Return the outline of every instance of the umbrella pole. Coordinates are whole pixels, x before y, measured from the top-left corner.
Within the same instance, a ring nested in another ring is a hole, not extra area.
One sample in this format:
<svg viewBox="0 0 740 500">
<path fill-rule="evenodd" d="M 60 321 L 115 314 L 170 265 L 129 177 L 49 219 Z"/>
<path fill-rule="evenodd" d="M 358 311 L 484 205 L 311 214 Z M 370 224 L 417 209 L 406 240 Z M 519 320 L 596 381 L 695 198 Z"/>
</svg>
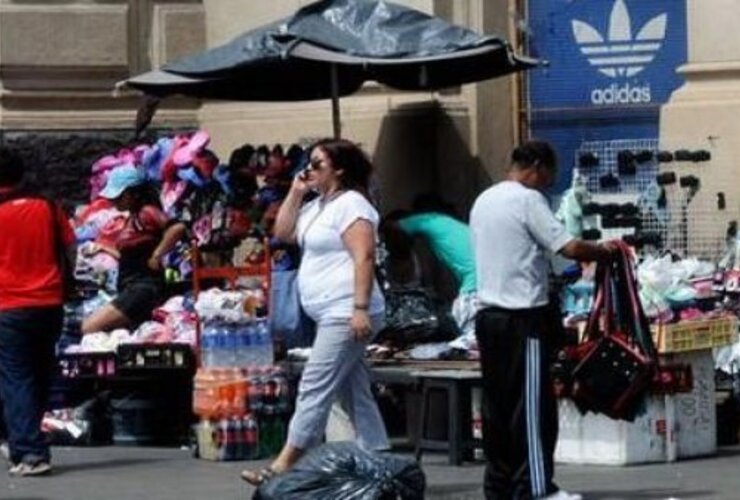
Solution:
<svg viewBox="0 0 740 500">
<path fill-rule="evenodd" d="M 332 109 L 332 114 L 333 134 L 335 139 L 341 138 L 341 122 L 339 102 L 339 92 L 338 69 L 337 64 L 332 64 L 330 72 L 331 79 Z"/>
</svg>

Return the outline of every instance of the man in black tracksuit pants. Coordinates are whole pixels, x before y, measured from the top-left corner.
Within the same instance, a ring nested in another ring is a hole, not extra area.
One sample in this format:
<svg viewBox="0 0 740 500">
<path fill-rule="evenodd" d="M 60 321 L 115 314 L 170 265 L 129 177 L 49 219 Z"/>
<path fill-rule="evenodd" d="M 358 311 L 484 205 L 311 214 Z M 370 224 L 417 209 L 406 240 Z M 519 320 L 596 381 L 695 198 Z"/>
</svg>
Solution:
<svg viewBox="0 0 740 500">
<path fill-rule="evenodd" d="M 609 245 L 596 245 L 572 238 L 554 217 L 542 190 L 552 185 L 557 174 L 555 153 L 547 143 L 531 140 L 512 151 L 512 165 L 507 179 L 491 187 L 478 197 L 471 212 L 470 223 L 476 264 L 480 309 L 476 318 L 476 329 L 483 375 L 483 436 L 487 460 L 484 487 L 487 500 L 526 500 L 538 498 L 553 500 L 581 500 L 581 495 L 561 491 L 553 482 L 553 461 L 558 425 L 557 409 L 549 377 L 549 362 L 559 315 L 554 316 L 548 306 L 548 253 L 559 253 L 569 258 L 584 261 L 608 259 L 613 251 Z"/>
</svg>

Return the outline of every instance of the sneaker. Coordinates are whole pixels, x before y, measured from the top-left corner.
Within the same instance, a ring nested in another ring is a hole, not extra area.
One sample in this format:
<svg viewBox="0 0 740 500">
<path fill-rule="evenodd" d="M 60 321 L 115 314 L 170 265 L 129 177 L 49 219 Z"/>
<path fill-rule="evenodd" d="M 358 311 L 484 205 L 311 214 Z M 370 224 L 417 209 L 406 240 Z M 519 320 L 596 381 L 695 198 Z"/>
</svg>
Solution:
<svg viewBox="0 0 740 500">
<path fill-rule="evenodd" d="M 576 493 L 570 493 L 564 490 L 559 490 L 552 494 L 542 498 L 542 500 L 583 500 L 583 495 Z"/>
<path fill-rule="evenodd" d="M 51 465 L 47 462 L 39 462 L 35 464 L 30 464 L 22 462 L 12 466 L 9 470 L 9 474 L 15 476 L 38 476 L 50 473 L 52 469 Z"/>
<path fill-rule="evenodd" d="M 10 461 L 10 453 L 9 446 L 7 442 L 3 442 L 1 443 L 0 444 L 0 456 L 2 456 L 6 461 Z"/>
</svg>

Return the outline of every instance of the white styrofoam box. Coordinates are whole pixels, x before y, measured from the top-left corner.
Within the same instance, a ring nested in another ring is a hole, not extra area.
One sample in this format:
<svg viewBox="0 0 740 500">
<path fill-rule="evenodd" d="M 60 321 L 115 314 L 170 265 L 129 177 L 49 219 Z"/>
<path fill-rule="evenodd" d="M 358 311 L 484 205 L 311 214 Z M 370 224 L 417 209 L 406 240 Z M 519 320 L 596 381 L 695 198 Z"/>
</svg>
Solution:
<svg viewBox="0 0 740 500">
<path fill-rule="evenodd" d="M 690 363 L 692 367 L 694 380 L 694 387 L 692 393 L 676 395 L 675 402 L 677 429 L 677 447 L 678 457 L 691 457 L 711 454 L 715 452 L 717 447 L 716 423 L 717 419 L 716 412 L 715 374 L 713 357 L 711 348 L 699 351 L 692 351 L 663 356 L 669 362 Z"/>
<path fill-rule="evenodd" d="M 591 413 L 582 416 L 570 400 L 560 400 L 559 405 L 559 438 L 555 456 L 556 462 L 587 464 L 622 465 L 664 461 L 684 457 L 707 455 L 716 451 L 716 418 L 713 357 L 711 349 L 663 356 L 664 361 L 671 363 L 691 363 L 695 385 L 691 393 L 670 396 L 652 395 L 647 398 L 645 412 L 637 417 L 634 422 L 617 421 L 604 416 Z"/>
</svg>

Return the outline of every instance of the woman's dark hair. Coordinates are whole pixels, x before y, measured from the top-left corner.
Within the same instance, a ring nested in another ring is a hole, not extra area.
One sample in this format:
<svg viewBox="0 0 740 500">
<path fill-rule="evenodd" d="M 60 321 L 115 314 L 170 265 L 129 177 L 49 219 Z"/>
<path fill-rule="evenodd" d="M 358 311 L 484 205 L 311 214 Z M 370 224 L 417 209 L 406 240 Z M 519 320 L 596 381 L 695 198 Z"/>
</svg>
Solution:
<svg viewBox="0 0 740 500">
<path fill-rule="evenodd" d="M 145 205 L 152 205 L 160 209 L 161 207 L 160 197 L 156 188 L 151 182 L 145 182 L 141 184 L 127 188 L 125 191 L 131 193 L 133 206 L 130 209 L 132 213 L 138 213 Z"/>
<path fill-rule="evenodd" d="M 453 205 L 447 202 L 439 195 L 433 192 L 428 192 L 417 195 L 412 202 L 412 211 L 415 213 L 421 213 L 434 212 L 450 216 L 450 217 L 457 218 L 458 216 Z"/>
<path fill-rule="evenodd" d="M 520 168 L 544 167 L 552 171 L 556 170 L 557 166 L 557 157 L 555 151 L 549 143 L 542 141 L 533 140 L 524 143 L 514 149 L 511 155 L 511 162 Z"/>
<path fill-rule="evenodd" d="M 231 153 L 228 163 L 229 169 L 233 171 L 236 170 L 249 167 L 252 159 L 255 153 L 254 147 L 248 144 L 246 144 L 236 149 Z"/>
<path fill-rule="evenodd" d="M 370 178 L 373 166 L 367 156 L 358 145 L 348 140 L 327 138 L 318 141 L 311 148 L 310 154 L 314 149 L 319 148 L 329 157 L 334 170 L 343 170 L 343 174 L 338 178 L 342 188 L 355 190 L 368 197 Z"/>
<path fill-rule="evenodd" d="M 399 226 L 399 221 L 414 214 L 410 211 L 401 209 L 397 209 L 384 216 L 381 220 L 378 230 L 385 244 L 387 252 L 395 258 L 404 259 L 411 258 L 413 245 L 413 239 Z"/>
<path fill-rule="evenodd" d="M 18 185 L 23 179 L 25 171 L 25 166 L 23 161 L 19 155 L 14 151 L 6 147 L 0 147 L 0 187 L 10 187 Z"/>
</svg>

